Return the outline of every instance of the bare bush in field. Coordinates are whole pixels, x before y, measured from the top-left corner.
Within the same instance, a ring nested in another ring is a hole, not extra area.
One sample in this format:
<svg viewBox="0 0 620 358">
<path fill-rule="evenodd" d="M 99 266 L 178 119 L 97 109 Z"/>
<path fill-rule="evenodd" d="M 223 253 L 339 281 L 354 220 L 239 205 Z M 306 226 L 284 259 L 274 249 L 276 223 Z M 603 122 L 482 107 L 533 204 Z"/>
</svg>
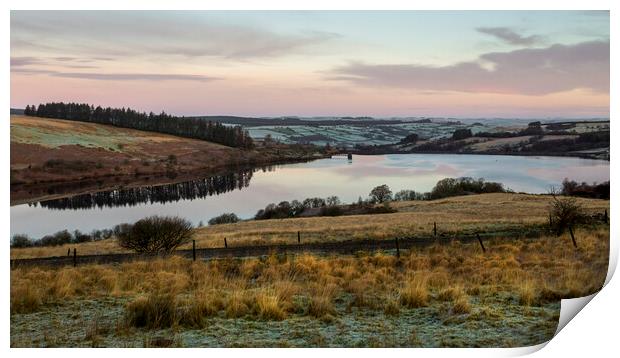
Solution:
<svg viewBox="0 0 620 358">
<path fill-rule="evenodd" d="M 192 232 L 192 226 L 190 222 L 184 219 L 177 217 L 168 217 L 152 216 L 140 220 L 133 224 L 125 224 L 119 225 L 114 229 L 114 233 L 118 241 L 119 246 L 123 248 L 132 250 L 139 253 L 145 253 L 154 254 L 161 253 L 168 254 L 181 245 L 188 243 L 191 238 Z"/>
<path fill-rule="evenodd" d="M 574 197 L 558 197 L 553 190 L 551 193 L 553 199 L 550 204 L 549 210 L 549 214 L 551 218 L 551 224 L 552 228 L 558 235 L 562 234 L 565 230 L 578 224 L 584 221 L 585 215 L 583 208 Z"/>
</svg>

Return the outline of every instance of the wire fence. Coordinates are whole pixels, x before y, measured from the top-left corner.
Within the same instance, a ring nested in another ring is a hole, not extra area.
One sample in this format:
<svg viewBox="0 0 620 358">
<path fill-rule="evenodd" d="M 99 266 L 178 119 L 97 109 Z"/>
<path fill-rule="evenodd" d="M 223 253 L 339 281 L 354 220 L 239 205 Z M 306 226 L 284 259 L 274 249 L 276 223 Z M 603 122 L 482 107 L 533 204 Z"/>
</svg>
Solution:
<svg viewBox="0 0 620 358">
<path fill-rule="evenodd" d="M 299 231 L 291 237 L 291 242 L 283 244 L 249 245 L 236 245 L 225 238 L 222 243 L 222 247 L 210 248 L 198 248 L 194 240 L 191 249 L 177 250 L 168 255 L 160 254 L 144 254 L 130 253 L 87 255 L 80 255 L 76 248 L 69 250 L 67 256 L 21 259 L 11 259 L 11 268 L 42 265 L 53 266 L 118 263 L 167 257 L 174 255 L 199 260 L 230 257 L 247 257 L 277 254 L 317 253 L 326 254 L 354 254 L 361 251 L 395 251 L 396 255 L 400 256 L 400 251 L 420 247 L 458 243 L 465 244 L 478 243 L 482 251 L 492 250 L 492 241 L 511 239 L 515 240 L 534 239 L 551 234 L 550 228 L 544 225 L 528 226 L 517 228 L 511 228 L 500 231 L 440 232 L 438 223 L 434 223 L 432 229 L 428 235 L 407 236 L 396 237 L 389 239 L 358 239 L 354 240 L 321 242 L 313 241 L 304 242 L 303 232 Z"/>
</svg>

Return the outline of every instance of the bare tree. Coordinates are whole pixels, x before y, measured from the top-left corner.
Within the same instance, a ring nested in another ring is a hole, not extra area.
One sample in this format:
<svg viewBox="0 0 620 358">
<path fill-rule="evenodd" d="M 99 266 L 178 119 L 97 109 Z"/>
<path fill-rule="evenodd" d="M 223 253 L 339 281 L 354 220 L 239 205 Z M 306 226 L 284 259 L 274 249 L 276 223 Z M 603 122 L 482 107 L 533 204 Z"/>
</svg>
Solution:
<svg viewBox="0 0 620 358">
<path fill-rule="evenodd" d="M 190 222 L 184 219 L 177 217 L 169 217 L 151 216 L 140 220 L 133 224 L 125 224 L 119 225 L 115 228 L 114 233 L 117 238 L 119 246 L 141 253 L 155 254 L 160 253 L 168 254 L 174 250 L 179 246 L 189 242 L 192 234 L 192 226 Z"/>
<path fill-rule="evenodd" d="M 338 196 L 330 196 L 326 198 L 326 204 L 329 206 L 336 206 L 341 204 L 341 202 Z"/>
<path fill-rule="evenodd" d="M 565 230 L 583 221 L 585 217 L 582 206 L 578 203 L 576 199 L 572 197 L 567 197 L 559 198 L 556 188 L 552 187 L 549 192 L 553 199 L 549 208 L 549 213 L 551 220 L 550 226 L 556 233 L 558 235 L 562 234 Z"/>
</svg>

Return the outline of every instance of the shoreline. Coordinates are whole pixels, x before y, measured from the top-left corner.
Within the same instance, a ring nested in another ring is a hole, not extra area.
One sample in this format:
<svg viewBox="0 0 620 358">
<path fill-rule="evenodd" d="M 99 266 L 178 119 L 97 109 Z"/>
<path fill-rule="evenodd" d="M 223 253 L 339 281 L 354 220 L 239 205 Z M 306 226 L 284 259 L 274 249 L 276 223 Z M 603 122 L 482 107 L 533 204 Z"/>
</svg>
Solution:
<svg viewBox="0 0 620 358">
<path fill-rule="evenodd" d="M 308 158 L 300 158 L 296 160 L 286 159 L 265 163 L 241 165 L 227 165 L 210 168 L 201 168 L 181 173 L 171 178 L 167 173 L 150 173 L 137 176 L 129 174 L 102 176 L 87 178 L 79 180 L 58 180 L 30 183 L 11 184 L 10 198 L 10 207 L 43 201 L 65 198 L 80 195 L 113 190 L 128 189 L 150 186 L 158 186 L 182 183 L 214 176 L 224 175 L 239 171 L 260 170 L 267 167 L 309 162 L 321 159 L 329 159 L 347 153 L 338 153 L 336 154 L 325 154 L 320 157 Z M 497 156 L 512 156 L 558 158 L 576 158 L 609 162 L 609 159 L 564 155 L 537 154 L 495 153 L 473 153 L 459 152 L 455 153 L 437 152 L 401 152 L 379 153 L 362 153 L 351 151 L 353 155 L 368 156 L 393 155 L 474 155 Z"/>
<path fill-rule="evenodd" d="M 80 195 L 112 190 L 127 189 L 149 186 L 158 186 L 174 184 L 210 177 L 224 175 L 240 171 L 254 171 L 269 167 L 282 165 L 308 162 L 313 160 L 330 158 L 330 155 L 325 154 L 320 157 L 312 158 L 305 158 L 296 160 L 286 159 L 254 164 L 235 164 L 218 166 L 210 168 L 200 168 L 180 173 L 171 178 L 167 172 L 142 174 L 137 176 L 129 174 L 111 175 L 105 175 L 75 180 L 56 180 L 28 183 L 11 184 L 10 193 L 10 207 L 35 203 L 42 201 L 58 199 Z"/>
</svg>

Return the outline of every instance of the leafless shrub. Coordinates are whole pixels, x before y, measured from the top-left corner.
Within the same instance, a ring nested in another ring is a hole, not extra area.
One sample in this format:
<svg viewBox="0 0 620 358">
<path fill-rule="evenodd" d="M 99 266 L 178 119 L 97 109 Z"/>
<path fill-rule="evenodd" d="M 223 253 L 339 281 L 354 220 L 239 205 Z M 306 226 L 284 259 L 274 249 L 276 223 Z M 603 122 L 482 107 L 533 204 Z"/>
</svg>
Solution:
<svg viewBox="0 0 620 358">
<path fill-rule="evenodd" d="M 553 199 L 550 205 L 549 212 L 551 219 L 551 228 L 558 235 L 562 234 L 567 229 L 584 221 L 585 217 L 582 206 L 578 203 L 576 199 L 572 197 L 567 197 L 561 198 L 556 195 L 556 191 L 552 189 L 550 193 Z"/>
<path fill-rule="evenodd" d="M 152 216 L 140 220 L 133 224 L 125 224 L 119 225 L 113 230 L 120 246 L 127 249 L 133 250 L 139 253 L 146 253 L 153 254 L 162 253 L 166 254 L 171 252 L 179 246 L 189 242 L 191 238 L 192 224 L 188 221 L 178 217 L 168 217 Z"/>
</svg>

